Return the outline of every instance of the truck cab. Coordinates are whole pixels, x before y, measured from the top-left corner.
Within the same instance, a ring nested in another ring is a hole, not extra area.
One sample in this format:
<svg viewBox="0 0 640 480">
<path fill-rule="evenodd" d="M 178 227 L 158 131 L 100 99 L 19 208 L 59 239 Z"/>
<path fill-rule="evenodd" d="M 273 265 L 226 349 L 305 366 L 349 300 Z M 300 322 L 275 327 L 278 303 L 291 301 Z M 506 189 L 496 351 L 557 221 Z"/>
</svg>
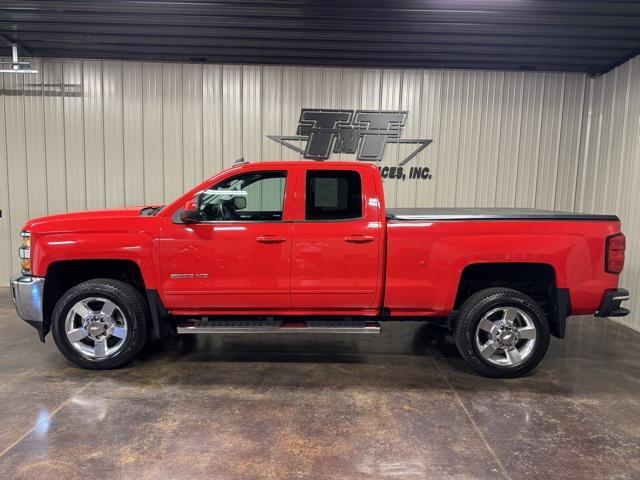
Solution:
<svg viewBox="0 0 640 480">
<path fill-rule="evenodd" d="M 90 369 L 118 368 L 129 363 L 146 343 L 169 334 L 280 333 L 380 333 L 382 322 L 409 318 L 437 323 L 453 332 L 460 353 L 475 370 L 486 376 L 515 377 L 531 371 L 543 358 L 551 335 L 563 338 L 568 315 L 622 316 L 630 313 L 620 305 L 629 295 L 617 285 L 624 262 L 625 239 L 617 216 L 521 209 L 385 209 L 382 179 L 376 166 L 360 162 L 279 162 L 239 163 L 197 186 L 167 206 L 153 206 L 53 215 L 28 221 L 21 234 L 22 273 L 12 279 L 12 293 L 19 315 L 36 328 L 42 342 L 50 331 L 60 351 L 75 364 Z"/>
<path fill-rule="evenodd" d="M 231 169 L 166 209 L 166 221 L 161 225 L 159 252 L 162 298 L 165 305 L 178 315 L 223 314 L 283 314 L 376 315 L 380 309 L 384 285 L 384 206 L 381 201 L 377 169 L 370 165 L 359 164 L 300 162 L 252 163 Z M 183 213 L 192 206 L 197 209 L 192 219 Z"/>
</svg>

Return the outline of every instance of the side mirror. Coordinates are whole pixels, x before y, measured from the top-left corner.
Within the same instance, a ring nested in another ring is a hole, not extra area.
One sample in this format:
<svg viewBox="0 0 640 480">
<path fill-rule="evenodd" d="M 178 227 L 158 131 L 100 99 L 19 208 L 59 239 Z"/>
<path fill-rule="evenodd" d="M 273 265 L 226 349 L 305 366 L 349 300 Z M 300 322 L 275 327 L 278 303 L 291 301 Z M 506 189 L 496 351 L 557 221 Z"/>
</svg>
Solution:
<svg viewBox="0 0 640 480">
<path fill-rule="evenodd" d="M 193 223 L 197 223 L 200 219 L 197 201 L 198 197 L 187 201 L 184 206 L 180 213 L 180 220 L 184 223 L 190 224 Z"/>
</svg>

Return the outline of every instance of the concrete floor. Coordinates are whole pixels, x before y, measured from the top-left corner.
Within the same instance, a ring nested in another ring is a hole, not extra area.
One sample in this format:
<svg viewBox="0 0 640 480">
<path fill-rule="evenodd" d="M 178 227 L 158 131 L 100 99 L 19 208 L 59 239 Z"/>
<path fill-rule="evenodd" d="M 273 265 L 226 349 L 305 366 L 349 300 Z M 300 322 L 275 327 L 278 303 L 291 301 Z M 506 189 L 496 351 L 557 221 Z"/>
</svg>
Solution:
<svg viewBox="0 0 640 480">
<path fill-rule="evenodd" d="M 529 479 L 640 479 L 640 334 L 606 319 L 571 318 L 566 342 L 554 339 L 546 358 L 532 376 L 514 380 L 492 380 L 479 377 L 466 367 L 449 339 L 434 340 L 433 330 L 414 323 L 386 324 L 381 336 L 188 336 L 164 342 L 125 369 L 109 372 L 90 372 L 73 367 L 57 351 L 50 337 L 45 345 L 38 342 L 35 331 L 15 316 L 6 288 L 0 289 L 0 478 L 15 479 L 258 479 Z"/>
</svg>

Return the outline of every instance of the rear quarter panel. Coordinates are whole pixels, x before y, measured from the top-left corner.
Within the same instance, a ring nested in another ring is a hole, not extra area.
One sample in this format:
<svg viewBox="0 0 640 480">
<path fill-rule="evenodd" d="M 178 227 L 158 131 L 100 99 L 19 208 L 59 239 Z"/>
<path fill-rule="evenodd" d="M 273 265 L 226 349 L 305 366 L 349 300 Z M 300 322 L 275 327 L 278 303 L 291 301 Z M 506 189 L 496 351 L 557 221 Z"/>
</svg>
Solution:
<svg viewBox="0 0 640 480">
<path fill-rule="evenodd" d="M 387 222 L 387 256 L 385 304 L 393 315 L 416 315 L 439 316 L 448 315 L 453 309 L 461 274 L 468 265 L 487 263 L 539 263 L 551 265 L 555 271 L 557 287 L 569 289 L 573 314 L 592 314 L 598 308 L 605 290 L 618 287 L 618 276 L 604 272 L 605 237 L 620 232 L 620 223 L 612 221 L 475 221 L 392 221 Z"/>
</svg>

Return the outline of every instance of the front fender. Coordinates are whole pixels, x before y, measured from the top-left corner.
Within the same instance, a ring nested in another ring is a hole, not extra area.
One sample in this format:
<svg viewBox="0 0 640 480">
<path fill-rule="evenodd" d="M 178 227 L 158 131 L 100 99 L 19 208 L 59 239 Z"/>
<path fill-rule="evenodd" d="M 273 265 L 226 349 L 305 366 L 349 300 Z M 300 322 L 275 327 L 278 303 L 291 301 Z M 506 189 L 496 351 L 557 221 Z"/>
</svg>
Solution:
<svg viewBox="0 0 640 480">
<path fill-rule="evenodd" d="M 138 264 L 146 289 L 157 289 L 159 284 L 159 274 L 157 266 L 158 252 L 157 236 L 148 231 L 130 232 L 94 232 L 72 233 L 56 233 L 32 235 L 32 270 L 34 275 L 45 277 L 49 268 L 54 262 L 72 260 L 127 260 Z"/>
</svg>

